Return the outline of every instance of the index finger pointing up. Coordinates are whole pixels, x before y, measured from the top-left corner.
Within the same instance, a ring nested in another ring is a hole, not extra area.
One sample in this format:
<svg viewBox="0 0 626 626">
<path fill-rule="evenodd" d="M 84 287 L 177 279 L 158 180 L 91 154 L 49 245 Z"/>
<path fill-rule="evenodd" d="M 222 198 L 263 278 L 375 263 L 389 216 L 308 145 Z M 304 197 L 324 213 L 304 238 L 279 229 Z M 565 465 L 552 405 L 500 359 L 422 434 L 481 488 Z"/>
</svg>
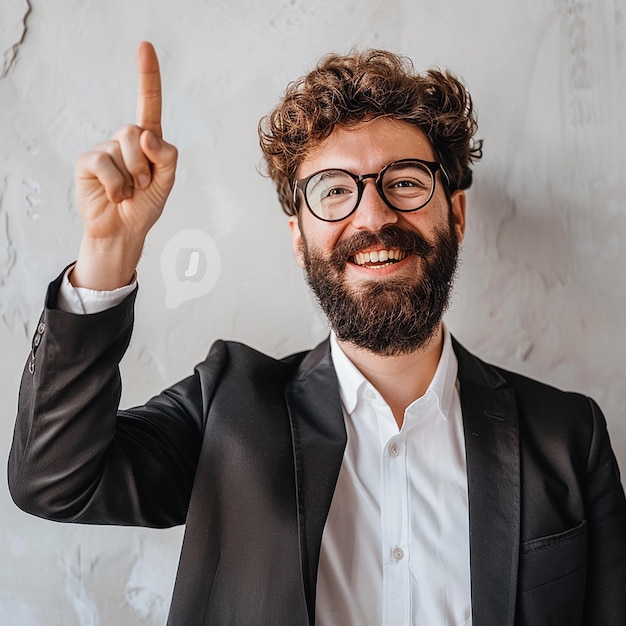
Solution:
<svg viewBox="0 0 626 626">
<path fill-rule="evenodd" d="M 160 70 L 157 55 L 151 43 L 144 41 L 139 44 L 137 54 L 138 76 L 137 123 L 140 128 L 153 132 L 158 138 L 162 138 L 161 115 L 162 103 Z"/>
</svg>

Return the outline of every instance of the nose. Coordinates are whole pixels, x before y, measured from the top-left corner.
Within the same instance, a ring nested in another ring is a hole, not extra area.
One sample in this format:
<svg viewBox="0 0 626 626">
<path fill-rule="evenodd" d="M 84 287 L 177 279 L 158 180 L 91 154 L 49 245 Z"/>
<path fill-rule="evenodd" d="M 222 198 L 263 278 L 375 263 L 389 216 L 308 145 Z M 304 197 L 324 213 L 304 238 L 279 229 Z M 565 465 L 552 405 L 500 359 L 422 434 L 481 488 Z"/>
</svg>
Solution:
<svg viewBox="0 0 626 626">
<path fill-rule="evenodd" d="M 363 181 L 364 187 L 360 203 L 352 217 L 351 225 L 358 230 L 369 230 L 373 232 L 377 232 L 387 225 L 396 223 L 399 218 L 398 213 L 389 207 L 380 195 L 373 179 L 368 179 Z"/>
</svg>

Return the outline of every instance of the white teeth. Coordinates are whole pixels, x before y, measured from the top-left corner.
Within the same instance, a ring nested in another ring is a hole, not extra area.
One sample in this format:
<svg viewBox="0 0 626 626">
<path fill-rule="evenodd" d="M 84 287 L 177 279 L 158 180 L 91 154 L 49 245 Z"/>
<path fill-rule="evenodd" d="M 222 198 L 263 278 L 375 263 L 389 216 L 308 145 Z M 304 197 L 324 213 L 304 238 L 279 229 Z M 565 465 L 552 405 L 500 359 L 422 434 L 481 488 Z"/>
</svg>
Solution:
<svg viewBox="0 0 626 626">
<path fill-rule="evenodd" d="M 391 249 L 389 250 L 383 250 L 367 252 L 359 252 L 354 255 L 353 259 L 355 264 L 362 266 L 371 263 L 385 263 L 388 265 L 387 261 L 398 261 L 404 259 L 407 253 L 397 249 Z"/>
</svg>

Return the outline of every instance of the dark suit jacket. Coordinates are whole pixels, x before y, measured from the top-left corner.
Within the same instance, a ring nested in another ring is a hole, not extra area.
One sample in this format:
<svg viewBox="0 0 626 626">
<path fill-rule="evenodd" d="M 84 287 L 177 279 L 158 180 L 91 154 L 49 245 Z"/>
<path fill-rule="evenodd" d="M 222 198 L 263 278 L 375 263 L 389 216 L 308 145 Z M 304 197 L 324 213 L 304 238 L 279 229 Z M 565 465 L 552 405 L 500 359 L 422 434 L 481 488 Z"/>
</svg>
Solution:
<svg viewBox="0 0 626 626">
<path fill-rule="evenodd" d="M 9 483 L 16 504 L 33 514 L 60 521 L 164 527 L 187 523 L 168 624 L 177 626 L 216 625 L 301 625 L 314 623 L 316 576 L 322 532 L 342 459 L 346 438 L 336 376 L 326 341 L 313 351 L 275 360 L 241 344 L 217 342 L 193 374 L 140 407 L 118 412 L 120 389 L 119 362 L 129 342 L 133 316 L 133 296 L 110 311 L 79 317 L 54 309 L 58 282 L 51 287 L 22 382 L 17 423 L 9 463 Z M 594 402 L 578 394 L 566 393 L 483 363 L 456 343 L 468 473 L 473 626 L 626 626 L 626 503 L 602 414 Z"/>
</svg>

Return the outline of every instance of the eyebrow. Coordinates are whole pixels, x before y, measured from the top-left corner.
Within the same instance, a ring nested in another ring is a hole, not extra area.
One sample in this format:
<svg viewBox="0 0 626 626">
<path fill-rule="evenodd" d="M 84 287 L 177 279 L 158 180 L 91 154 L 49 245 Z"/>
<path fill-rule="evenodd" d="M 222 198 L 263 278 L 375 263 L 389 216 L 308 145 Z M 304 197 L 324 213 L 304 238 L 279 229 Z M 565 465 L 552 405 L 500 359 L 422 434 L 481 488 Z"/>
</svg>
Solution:
<svg viewBox="0 0 626 626">
<path fill-rule="evenodd" d="M 430 171 L 427 168 L 418 162 L 416 166 L 416 162 L 402 162 L 394 164 L 393 171 L 402 171 L 408 169 L 415 169 L 420 166 L 423 171 L 424 170 Z"/>
<path fill-rule="evenodd" d="M 315 175 L 313 176 L 318 176 L 320 181 L 336 177 L 341 175 L 345 175 L 347 173 L 339 169 L 331 169 L 329 170 L 323 170 Z"/>
</svg>

